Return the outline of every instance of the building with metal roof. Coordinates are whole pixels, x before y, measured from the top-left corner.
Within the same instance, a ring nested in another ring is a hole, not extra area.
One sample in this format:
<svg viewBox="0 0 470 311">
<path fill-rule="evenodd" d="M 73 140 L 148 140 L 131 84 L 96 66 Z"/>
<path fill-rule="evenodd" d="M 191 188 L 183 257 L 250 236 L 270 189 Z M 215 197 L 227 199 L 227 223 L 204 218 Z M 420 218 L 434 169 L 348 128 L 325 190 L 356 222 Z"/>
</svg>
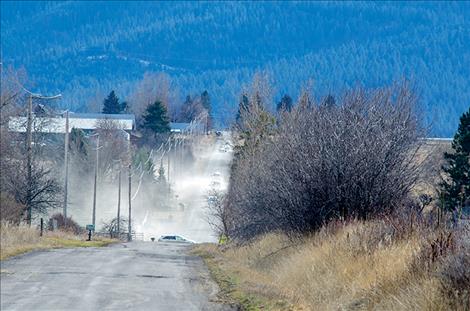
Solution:
<svg viewBox="0 0 470 311">
<path fill-rule="evenodd" d="M 127 131 L 135 130 L 135 116 L 132 114 L 111 114 L 89 113 L 69 113 L 69 130 L 70 132 L 73 128 L 85 130 L 94 130 L 102 127 L 103 122 L 112 122 L 114 127 Z M 35 116 L 33 119 L 33 128 L 37 131 L 45 133 L 65 133 L 65 123 L 66 119 L 64 114 L 59 116 Z M 27 117 L 12 117 L 9 121 L 9 130 L 13 132 L 18 132 L 22 133 L 26 132 Z"/>
</svg>

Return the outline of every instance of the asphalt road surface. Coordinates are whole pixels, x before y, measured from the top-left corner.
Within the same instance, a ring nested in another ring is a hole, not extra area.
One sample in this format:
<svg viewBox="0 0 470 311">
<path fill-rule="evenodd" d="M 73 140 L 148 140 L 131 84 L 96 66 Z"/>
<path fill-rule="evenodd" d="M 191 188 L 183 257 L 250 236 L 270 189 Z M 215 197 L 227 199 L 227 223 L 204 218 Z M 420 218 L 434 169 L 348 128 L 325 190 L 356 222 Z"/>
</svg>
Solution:
<svg viewBox="0 0 470 311">
<path fill-rule="evenodd" d="M 34 252 L 1 262 L 1 310 L 88 310 L 161 310 L 165 311 L 204 310 L 232 310 L 231 307 L 216 303 L 217 286 L 210 278 L 209 272 L 200 258 L 190 254 L 188 245 L 151 242 L 130 242 L 99 248 L 76 248 Z"/>
</svg>

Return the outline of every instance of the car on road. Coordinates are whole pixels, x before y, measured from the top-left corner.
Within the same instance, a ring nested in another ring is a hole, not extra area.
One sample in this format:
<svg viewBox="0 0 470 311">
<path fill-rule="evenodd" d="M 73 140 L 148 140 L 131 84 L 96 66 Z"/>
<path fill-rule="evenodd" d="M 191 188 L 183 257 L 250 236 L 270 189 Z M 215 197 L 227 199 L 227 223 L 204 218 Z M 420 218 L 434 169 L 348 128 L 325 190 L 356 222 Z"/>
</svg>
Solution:
<svg viewBox="0 0 470 311">
<path fill-rule="evenodd" d="M 181 243 L 185 243 L 192 244 L 196 243 L 195 241 L 188 239 L 180 235 L 162 235 L 158 240 L 158 242 L 162 242 Z"/>
<path fill-rule="evenodd" d="M 213 172 L 212 176 L 214 177 L 218 177 L 221 176 L 221 173 L 217 171 Z"/>
<path fill-rule="evenodd" d="M 207 200 L 208 204 L 212 204 L 216 202 L 217 199 L 216 196 L 213 195 L 209 195 L 207 198 Z"/>
</svg>

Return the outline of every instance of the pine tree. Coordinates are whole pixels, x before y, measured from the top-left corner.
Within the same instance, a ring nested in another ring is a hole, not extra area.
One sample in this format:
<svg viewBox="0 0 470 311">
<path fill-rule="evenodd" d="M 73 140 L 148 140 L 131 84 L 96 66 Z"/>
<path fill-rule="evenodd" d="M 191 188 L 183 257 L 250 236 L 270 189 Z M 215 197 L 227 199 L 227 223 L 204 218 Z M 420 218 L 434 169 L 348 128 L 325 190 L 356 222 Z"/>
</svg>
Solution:
<svg viewBox="0 0 470 311">
<path fill-rule="evenodd" d="M 120 103 L 118 98 L 113 89 L 103 103 L 103 108 L 102 113 L 107 114 L 119 114 L 123 112 L 124 112 L 127 107 L 127 103 L 126 102 Z"/>
<path fill-rule="evenodd" d="M 445 153 L 444 157 L 447 163 L 443 166 L 443 170 L 446 174 L 448 178 L 443 182 L 441 183 L 442 197 L 441 197 L 443 206 L 446 210 L 453 211 L 466 206 L 470 206 L 470 109 L 461 116 L 459 126 L 452 143 L 453 153 Z"/>
<path fill-rule="evenodd" d="M 193 100 L 192 100 L 190 95 L 187 95 L 187 96 L 183 104 L 182 105 L 180 114 L 179 119 L 180 122 L 188 123 L 192 121 L 194 117 L 193 106 Z"/>
<path fill-rule="evenodd" d="M 213 121 L 212 114 L 212 107 L 209 94 L 208 93 L 206 89 L 201 95 L 200 98 L 201 103 L 203 107 L 207 110 L 208 116 L 207 120 L 206 129 L 209 130 L 212 126 Z"/>
<path fill-rule="evenodd" d="M 327 108 L 330 109 L 336 106 L 336 102 L 334 97 L 330 94 L 328 94 L 324 100 L 323 99 L 322 105 Z"/>
<path fill-rule="evenodd" d="M 242 120 L 242 114 L 246 112 L 248 110 L 249 104 L 249 100 L 247 94 L 242 94 L 240 99 L 238 111 L 236 115 L 236 122 L 238 126 L 241 126 Z"/>
<path fill-rule="evenodd" d="M 209 115 L 211 115 L 212 111 L 211 103 L 210 98 L 210 97 L 207 91 L 205 90 L 201 95 L 201 103 L 204 108 L 208 111 Z"/>
<path fill-rule="evenodd" d="M 169 118 L 167 114 L 167 111 L 164 105 L 159 101 L 155 101 L 154 103 L 148 106 L 144 114 L 143 118 L 144 120 L 143 127 L 151 131 L 155 134 L 161 133 L 165 133 L 170 131 Z"/>
<path fill-rule="evenodd" d="M 285 94 L 277 105 L 277 111 L 285 111 L 289 112 L 292 110 L 293 104 L 292 98 L 289 95 Z"/>
</svg>

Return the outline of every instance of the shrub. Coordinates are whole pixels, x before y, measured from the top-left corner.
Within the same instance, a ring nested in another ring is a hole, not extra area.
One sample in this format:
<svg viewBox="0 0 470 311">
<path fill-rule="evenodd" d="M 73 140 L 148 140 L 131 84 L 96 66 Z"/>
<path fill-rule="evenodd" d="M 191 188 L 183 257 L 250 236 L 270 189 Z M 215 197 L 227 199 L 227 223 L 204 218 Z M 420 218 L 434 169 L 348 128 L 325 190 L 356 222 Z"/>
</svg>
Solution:
<svg viewBox="0 0 470 311">
<path fill-rule="evenodd" d="M 470 226 L 467 226 L 467 228 L 463 228 L 458 237 L 456 243 L 456 249 L 454 253 L 446 257 L 439 269 L 438 274 L 442 285 L 442 289 L 448 297 L 450 302 L 456 307 L 467 306 L 466 310 L 470 310 Z"/>
<path fill-rule="evenodd" d="M 128 220 L 122 217 L 119 220 L 119 230 L 118 227 L 118 220 L 117 218 L 113 218 L 110 222 L 106 223 L 103 223 L 103 231 L 109 234 L 111 239 L 112 238 L 119 238 L 124 234 L 127 232 L 128 224 Z"/>
<path fill-rule="evenodd" d="M 316 230 L 329 221 L 349 218 L 366 219 L 390 213 L 403 204 L 418 177 L 419 163 L 415 160 L 421 129 L 415 110 L 415 98 L 408 86 L 404 85 L 395 89 L 390 88 L 371 91 L 359 89 L 346 93 L 339 101 L 339 105 L 312 104 L 310 100 L 304 100 L 289 113 L 284 113 L 276 130 L 266 135 L 257 135 L 256 145 L 246 141 L 234 162 L 228 196 L 230 214 L 234 219 L 230 234 L 235 237 L 246 239 L 262 233 L 279 230 L 292 234 L 301 234 Z M 251 116 L 250 122 L 255 123 L 256 116 Z"/>
<path fill-rule="evenodd" d="M 25 208 L 22 204 L 16 201 L 12 196 L 5 192 L 0 193 L 1 208 L 0 217 L 0 221 L 10 222 L 15 224 L 19 224 L 23 215 Z"/>
<path fill-rule="evenodd" d="M 76 222 L 70 217 L 65 218 L 62 213 L 55 213 L 49 220 L 48 224 L 48 228 L 49 230 L 53 230 L 53 224 L 54 220 L 57 221 L 57 228 L 66 231 L 72 232 L 75 234 L 79 234 L 84 232 L 83 228 Z"/>
</svg>

